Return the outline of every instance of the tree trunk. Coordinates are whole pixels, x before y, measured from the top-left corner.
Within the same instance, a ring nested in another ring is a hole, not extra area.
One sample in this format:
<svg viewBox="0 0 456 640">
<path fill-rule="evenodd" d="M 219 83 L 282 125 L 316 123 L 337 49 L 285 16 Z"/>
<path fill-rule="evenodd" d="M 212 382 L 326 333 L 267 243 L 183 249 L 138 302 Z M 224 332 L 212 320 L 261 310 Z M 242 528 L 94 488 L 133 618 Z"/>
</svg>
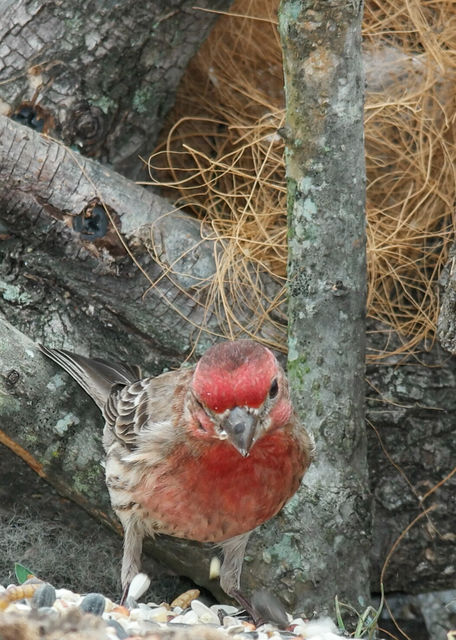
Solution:
<svg viewBox="0 0 456 640">
<path fill-rule="evenodd" d="M 456 271 L 455 267 L 456 259 L 456 243 L 451 249 L 448 261 L 441 275 L 440 282 L 443 288 L 442 302 L 438 322 L 438 336 L 441 344 L 447 351 L 454 355 L 456 354 Z"/>
<path fill-rule="evenodd" d="M 167 112 L 173 104 L 176 89 L 189 60 L 204 40 L 216 18 L 216 14 L 195 9 L 193 0 L 153 0 L 147 3 L 128 1 L 120 2 L 84 0 L 80 2 L 55 2 L 51 0 L 41 0 L 32 3 L 27 0 L 2 2 L 2 18 L 0 26 L 0 113 L 10 115 L 81 149 L 83 153 L 110 164 L 118 171 L 131 177 L 144 174 L 144 166 L 138 156 L 149 157 Z M 220 10 L 227 9 L 233 0 L 200 0 L 198 6 Z"/>
<path fill-rule="evenodd" d="M 284 53 L 284 62 L 287 123 L 284 135 L 287 143 L 286 162 L 289 196 L 289 346 L 288 367 L 292 391 L 299 415 L 316 440 L 317 459 L 307 474 L 298 497 L 285 507 L 282 517 L 288 519 L 291 535 L 277 544 L 277 559 L 296 566 L 295 557 L 300 558 L 300 569 L 295 576 L 299 604 L 308 614 L 334 612 L 335 596 L 358 609 L 366 607 L 369 597 L 370 514 L 364 418 L 365 306 L 365 178 L 363 136 L 363 77 L 361 53 L 362 2 L 282 0 L 279 16 L 279 27 Z"/>
</svg>

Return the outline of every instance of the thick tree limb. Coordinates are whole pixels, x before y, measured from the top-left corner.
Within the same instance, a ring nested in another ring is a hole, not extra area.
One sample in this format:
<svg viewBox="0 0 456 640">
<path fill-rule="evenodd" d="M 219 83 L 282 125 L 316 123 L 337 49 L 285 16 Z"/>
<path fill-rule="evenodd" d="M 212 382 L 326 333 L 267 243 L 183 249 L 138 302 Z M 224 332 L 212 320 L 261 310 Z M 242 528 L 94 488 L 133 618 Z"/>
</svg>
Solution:
<svg viewBox="0 0 456 640">
<path fill-rule="evenodd" d="M 137 361 L 156 370 L 165 366 L 161 359 L 166 351 L 166 367 L 175 356 L 181 362 L 198 338 L 201 350 L 222 333 L 218 318 L 206 308 L 204 284 L 214 275 L 216 243 L 210 239 L 202 240 L 200 223 L 183 213 L 175 212 L 167 201 L 94 162 L 71 152 L 61 145 L 0 116 L 0 201 L 2 205 L 7 258 L 3 272 L 3 297 L 13 304 L 15 296 L 21 298 L 21 309 L 17 317 L 13 315 L 15 325 L 26 327 L 28 334 L 47 342 L 62 322 L 58 309 L 57 298 L 68 310 L 71 323 L 59 330 L 67 336 L 67 344 L 87 348 L 98 332 L 101 350 L 108 355 L 120 349 L 118 357 Z M 74 230 L 87 222 L 87 207 L 95 201 L 106 204 L 120 232 L 134 250 L 138 265 L 129 256 L 104 212 L 99 212 L 106 224 L 106 229 L 99 223 L 101 237 Z M 256 319 L 247 310 L 237 309 L 238 317 L 247 326 Z M 152 251 L 158 256 L 163 268 L 172 267 L 177 276 L 164 277 L 163 270 L 153 258 Z M 278 287 L 265 278 L 264 290 L 273 296 Z M 265 325 L 265 337 L 278 335 L 271 322 Z M 35 309 L 37 303 L 49 309 L 43 318 Z M 127 341 L 120 346 L 115 335 L 122 335 Z M 24 323 L 24 309 L 33 328 Z M 109 346 L 109 333 L 115 340 Z"/>
<path fill-rule="evenodd" d="M 193 0 L 153 0 L 147 3 L 99 1 L 93 2 L 56 3 L 51 0 L 41 0 L 31 3 L 26 0 L 2 3 L 2 20 L 0 24 L 0 113 L 14 116 L 58 137 L 68 144 L 76 144 L 85 154 L 109 163 L 122 173 L 133 177 L 143 170 L 137 155 L 149 156 L 167 112 L 173 103 L 177 86 L 189 60 L 206 37 L 218 15 L 195 9 Z M 232 0 L 200 0 L 199 6 L 220 10 L 227 9 Z"/>
</svg>

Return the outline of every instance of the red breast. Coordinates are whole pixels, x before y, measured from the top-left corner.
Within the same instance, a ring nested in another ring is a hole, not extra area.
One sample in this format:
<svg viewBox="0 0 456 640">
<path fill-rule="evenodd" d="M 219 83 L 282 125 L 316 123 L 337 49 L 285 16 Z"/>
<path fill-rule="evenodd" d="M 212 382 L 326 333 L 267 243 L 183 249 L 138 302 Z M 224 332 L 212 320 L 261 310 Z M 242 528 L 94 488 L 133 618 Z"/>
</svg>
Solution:
<svg viewBox="0 0 456 640">
<path fill-rule="evenodd" d="M 253 447 L 248 458 L 243 458 L 227 441 L 213 441 L 201 444 L 196 454 L 187 446 L 179 446 L 165 462 L 152 474 L 145 479 L 133 498 L 147 509 L 151 517 L 162 524 L 161 531 L 175 536 L 197 540 L 218 542 L 253 529 L 276 514 L 297 489 L 307 464 L 305 453 L 298 446 L 291 432 L 280 429 L 263 437 Z"/>
</svg>

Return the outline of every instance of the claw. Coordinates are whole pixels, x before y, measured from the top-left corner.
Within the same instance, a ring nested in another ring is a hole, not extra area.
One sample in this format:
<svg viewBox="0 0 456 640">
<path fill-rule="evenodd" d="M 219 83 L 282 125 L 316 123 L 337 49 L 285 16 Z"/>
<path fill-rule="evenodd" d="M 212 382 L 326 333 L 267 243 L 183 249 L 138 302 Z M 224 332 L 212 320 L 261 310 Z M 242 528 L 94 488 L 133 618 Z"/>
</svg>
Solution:
<svg viewBox="0 0 456 640">
<path fill-rule="evenodd" d="M 130 586 L 130 583 L 127 583 L 124 588 L 122 594 L 120 601 L 120 605 L 125 607 L 125 603 L 127 599 Z"/>
<path fill-rule="evenodd" d="M 256 627 L 258 627 L 267 622 L 272 622 L 282 629 L 288 627 L 288 618 L 283 605 L 274 595 L 266 591 L 258 591 L 254 593 L 251 602 L 239 591 L 235 589 L 231 594 L 246 611 L 251 617 Z"/>
<path fill-rule="evenodd" d="M 230 595 L 232 596 L 251 617 L 255 626 L 258 627 L 265 623 L 265 622 L 252 605 L 250 601 L 238 590 L 233 590 Z"/>
<path fill-rule="evenodd" d="M 278 628 L 283 629 L 287 628 L 289 624 L 289 621 L 287 613 L 283 604 L 275 595 L 265 590 L 258 590 L 252 596 L 251 605 L 254 611 L 264 619 L 265 621 L 274 623 Z"/>
</svg>

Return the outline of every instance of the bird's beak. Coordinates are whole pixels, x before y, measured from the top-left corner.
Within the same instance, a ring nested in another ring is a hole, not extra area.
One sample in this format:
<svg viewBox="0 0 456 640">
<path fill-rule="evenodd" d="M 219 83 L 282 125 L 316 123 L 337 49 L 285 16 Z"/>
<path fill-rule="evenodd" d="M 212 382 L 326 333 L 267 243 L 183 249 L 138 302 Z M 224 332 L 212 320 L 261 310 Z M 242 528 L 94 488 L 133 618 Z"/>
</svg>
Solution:
<svg viewBox="0 0 456 640">
<path fill-rule="evenodd" d="M 229 440 L 233 446 L 237 449 L 242 456 L 247 457 L 253 442 L 257 423 L 257 417 L 249 412 L 244 408 L 240 407 L 234 407 L 229 413 L 222 422 L 222 426 L 226 432 Z"/>
</svg>

